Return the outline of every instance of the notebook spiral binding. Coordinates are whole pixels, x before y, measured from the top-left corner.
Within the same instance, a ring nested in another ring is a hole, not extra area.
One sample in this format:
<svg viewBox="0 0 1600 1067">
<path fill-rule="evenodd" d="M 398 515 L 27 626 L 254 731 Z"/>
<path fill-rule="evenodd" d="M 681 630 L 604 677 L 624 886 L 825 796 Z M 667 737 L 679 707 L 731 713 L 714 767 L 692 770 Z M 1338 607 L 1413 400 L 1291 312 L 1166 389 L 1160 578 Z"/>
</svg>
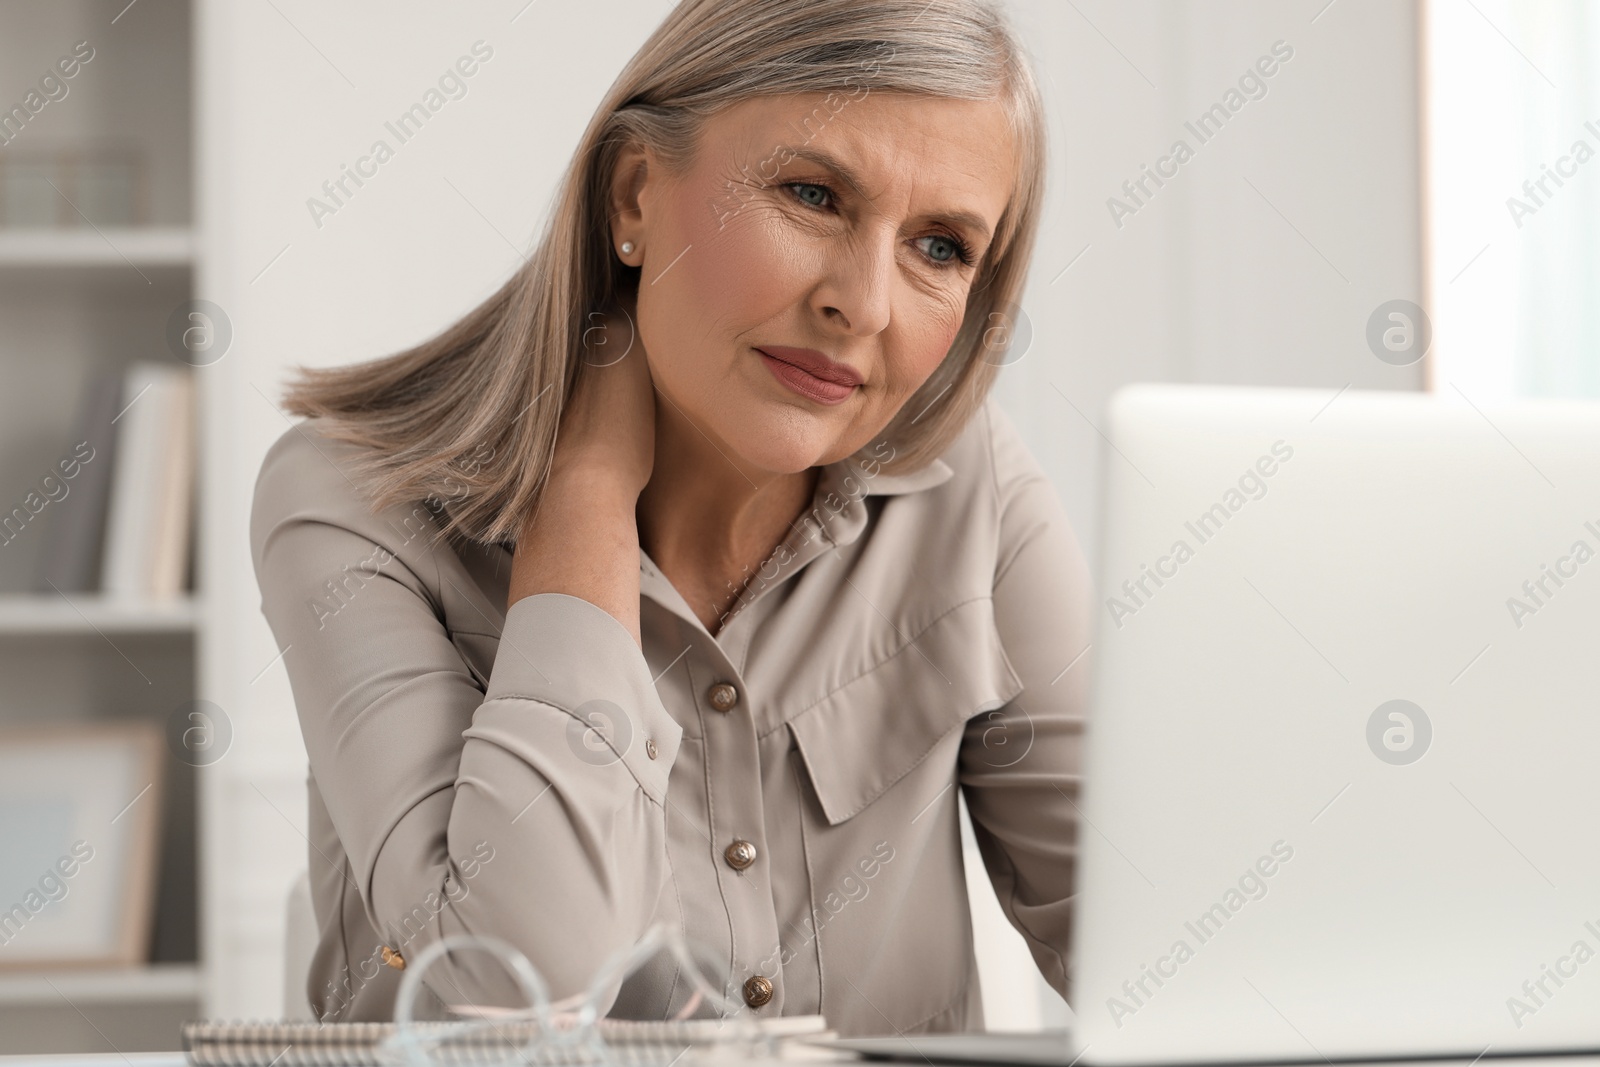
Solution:
<svg viewBox="0 0 1600 1067">
<path fill-rule="evenodd" d="M 203 1067 L 439 1067 L 527 1064 L 536 1067 L 653 1067 L 777 1058 L 778 1021 L 758 1021 L 744 1005 L 714 988 L 693 961 L 679 929 L 657 923 L 631 948 L 617 952 L 607 961 L 572 1010 L 551 1003 L 547 986 L 525 955 L 501 939 L 478 935 L 453 935 L 434 942 L 406 966 L 397 995 L 393 1022 L 319 1023 L 263 1022 L 189 1022 L 181 1030 L 188 1062 Z M 442 1021 L 415 1020 L 416 1002 L 427 969 L 448 953 L 481 950 L 497 957 L 517 980 L 530 1007 L 491 1013 L 457 1005 L 457 1012 L 479 1011 L 480 1018 Z M 682 1010 L 667 1020 L 619 1020 L 599 1016 L 601 1006 L 611 1003 L 627 976 L 663 949 L 671 954 L 692 991 Z"/>
</svg>

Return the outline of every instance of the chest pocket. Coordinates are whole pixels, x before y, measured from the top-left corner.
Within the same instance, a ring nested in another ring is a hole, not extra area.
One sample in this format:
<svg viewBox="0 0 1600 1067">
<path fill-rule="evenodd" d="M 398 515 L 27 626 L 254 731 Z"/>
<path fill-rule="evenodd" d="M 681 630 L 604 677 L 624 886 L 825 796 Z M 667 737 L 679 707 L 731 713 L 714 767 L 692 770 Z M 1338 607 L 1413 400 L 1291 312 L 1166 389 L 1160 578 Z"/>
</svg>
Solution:
<svg viewBox="0 0 1600 1067">
<path fill-rule="evenodd" d="M 969 601 L 947 612 L 917 634 L 886 660 L 790 719 L 789 725 L 829 825 L 837 825 L 858 813 L 916 767 L 941 740 L 973 716 L 1003 706 L 1023 691 L 1024 686 L 1005 655 L 993 619 L 992 602 L 986 598 Z"/>
</svg>

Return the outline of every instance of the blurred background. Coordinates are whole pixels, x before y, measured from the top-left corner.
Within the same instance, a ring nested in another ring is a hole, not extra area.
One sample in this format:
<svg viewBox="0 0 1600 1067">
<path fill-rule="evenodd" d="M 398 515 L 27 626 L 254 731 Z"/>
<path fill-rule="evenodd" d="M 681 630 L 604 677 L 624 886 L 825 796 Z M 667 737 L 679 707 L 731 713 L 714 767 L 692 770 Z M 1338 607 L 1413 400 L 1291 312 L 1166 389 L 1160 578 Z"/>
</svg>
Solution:
<svg viewBox="0 0 1600 1067">
<path fill-rule="evenodd" d="M 281 656 L 261 615 L 246 533 L 253 484 L 264 450 L 291 422 L 275 404 L 289 364 L 339 364 L 385 354 L 430 336 L 494 291 L 531 245 L 582 128 L 616 72 L 672 7 L 667 0 L 320 3 L 298 0 L 11 0 L 0 7 L 0 963 L 0 1052 L 174 1048 L 179 1020 L 282 1013 L 289 887 L 306 866 L 305 758 Z M 1366 389 L 1433 390 L 1480 402 L 1520 395 L 1596 395 L 1600 377 L 1600 9 L 1584 0 L 1008 0 L 1043 82 L 1051 124 L 1050 191 L 1030 286 L 996 392 L 1052 477 L 1092 557 L 1102 404 L 1118 385 L 1144 380 Z M 971 877 L 987 1018 L 994 1029 L 1060 1024 L 1069 1016 L 1001 915 L 973 851 Z M 480 58 L 464 94 L 444 100 L 404 139 L 390 129 L 461 55 Z M 329 194 L 379 139 L 393 150 L 370 174 Z"/>
</svg>

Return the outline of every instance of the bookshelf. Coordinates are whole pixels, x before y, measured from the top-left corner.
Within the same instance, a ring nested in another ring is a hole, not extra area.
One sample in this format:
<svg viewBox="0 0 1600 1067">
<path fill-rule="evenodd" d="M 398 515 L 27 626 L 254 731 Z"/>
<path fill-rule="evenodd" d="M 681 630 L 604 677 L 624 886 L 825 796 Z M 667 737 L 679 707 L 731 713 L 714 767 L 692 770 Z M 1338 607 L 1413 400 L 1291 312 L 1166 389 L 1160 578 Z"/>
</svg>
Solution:
<svg viewBox="0 0 1600 1067">
<path fill-rule="evenodd" d="M 0 271 L 23 273 L 38 271 L 92 271 L 106 269 L 117 271 L 131 268 L 187 273 L 195 259 L 195 244 L 192 232 L 186 227 L 152 227 L 107 227 L 98 232 L 91 230 L 57 232 L 40 228 L 19 228 L 0 231 Z"/>
<path fill-rule="evenodd" d="M 193 20 L 190 0 L 58 0 L 49 4 L 0 5 L 0 109 L 15 105 L 81 41 L 94 52 L 26 124 L 0 140 L 0 344 L 0 509 L 9 514 L 73 448 L 86 392 L 96 378 L 122 378 L 137 361 L 156 361 L 195 374 L 168 350 L 168 320 L 193 294 L 199 244 L 193 229 Z M 194 498 L 189 506 L 178 596 L 110 596 L 96 590 L 38 591 L 55 540 L 83 507 L 79 481 L 0 545 L 0 675 L 8 680 L 0 705 L 0 731 L 44 727 L 91 728 L 109 722 L 136 720 L 159 726 L 195 696 L 203 598 L 194 585 Z M 201 948 L 197 799 L 201 771 L 163 752 L 160 828 L 148 948 L 135 966 L 10 966 L 0 949 L 0 1054 L 170 1050 L 180 1021 L 203 1015 L 205 968 Z"/>
<path fill-rule="evenodd" d="M 199 995 L 200 973 L 196 966 L 182 964 L 154 964 L 147 967 L 90 971 L 48 971 L 0 976 L 0 1002 L 13 1007 L 28 1005 L 52 1006 L 59 1003 L 63 994 L 79 1002 L 102 1004 L 157 1004 L 191 1001 Z"/>
<path fill-rule="evenodd" d="M 191 596 L 165 602 L 129 603 L 91 594 L 60 595 L 23 593 L 0 596 L 0 636 L 157 633 L 178 635 L 192 633 L 198 617 L 197 600 Z"/>
</svg>

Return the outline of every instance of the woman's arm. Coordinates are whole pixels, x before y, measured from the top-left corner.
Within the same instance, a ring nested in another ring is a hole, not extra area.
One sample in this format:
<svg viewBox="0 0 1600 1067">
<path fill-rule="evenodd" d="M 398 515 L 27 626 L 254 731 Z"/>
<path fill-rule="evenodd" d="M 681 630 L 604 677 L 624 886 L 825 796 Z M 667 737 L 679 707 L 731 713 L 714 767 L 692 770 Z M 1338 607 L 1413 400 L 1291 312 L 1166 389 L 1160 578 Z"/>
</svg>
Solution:
<svg viewBox="0 0 1600 1067">
<path fill-rule="evenodd" d="M 252 517 L 252 546 L 264 612 L 285 655 L 311 769 L 344 851 L 311 859 L 334 866 L 383 942 L 411 959 L 436 938 L 457 932 L 498 935 L 528 955 L 558 998 L 583 989 L 608 953 L 632 943 L 652 920 L 668 878 L 662 802 L 681 730 L 662 706 L 638 643 L 637 542 L 627 493 L 640 481 L 636 466 L 601 462 L 602 451 L 568 448 L 541 517 L 525 526 L 503 628 L 448 546 L 428 547 L 433 522 L 424 510 L 396 506 L 374 515 L 346 477 L 346 448 L 302 424 L 284 435 L 262 464 Z M 480 954 L 458 954 L 429 968 L 428 985 L 445 1001 L 516 1002 L 507 979 Z M 500 639 L 487 685 L 475 680 L 453 641 L 461 628 Z M 610 738 L 629 737 L 619 752 L 587 713 L 610 705 L 627 720 Z M 564 444 L 583 439 L 575 427 L 595 409 L 579 402 L 561 431 Z M 590 480 L 583 502 L 572 489 L 580 472 Z M 613 425 L 639 425 L 638 416 L 615 413 Z M 614 368 L 586 368 L 602 386 Z M 632 448 L 639 458 L 637 437 L 612 438 Z M 617 479 L 604 491 L 600 472 Z M 613 376 L 611 387 L 635 388 Z"/>
<path fill-rule="evenodd" d="M 1026 689 L 1003 708 L 970 719 L 963 744 L 960 776 L 979 847 L 1005 915 L 1024 937 L 1042 974 L 1065 998 L 1068 990 L 1067 956 L 1078 834 L 1081 745 L 1087 683 L 1087 655 L 1093 598 L 1088 568 L 1057 493 L 1009 420 L 992 402 L 979 417 L 990 417 L 996 488 L 1003 515 L 993 591 L 994 618 L 1005 653 Z"/>
</svg>

